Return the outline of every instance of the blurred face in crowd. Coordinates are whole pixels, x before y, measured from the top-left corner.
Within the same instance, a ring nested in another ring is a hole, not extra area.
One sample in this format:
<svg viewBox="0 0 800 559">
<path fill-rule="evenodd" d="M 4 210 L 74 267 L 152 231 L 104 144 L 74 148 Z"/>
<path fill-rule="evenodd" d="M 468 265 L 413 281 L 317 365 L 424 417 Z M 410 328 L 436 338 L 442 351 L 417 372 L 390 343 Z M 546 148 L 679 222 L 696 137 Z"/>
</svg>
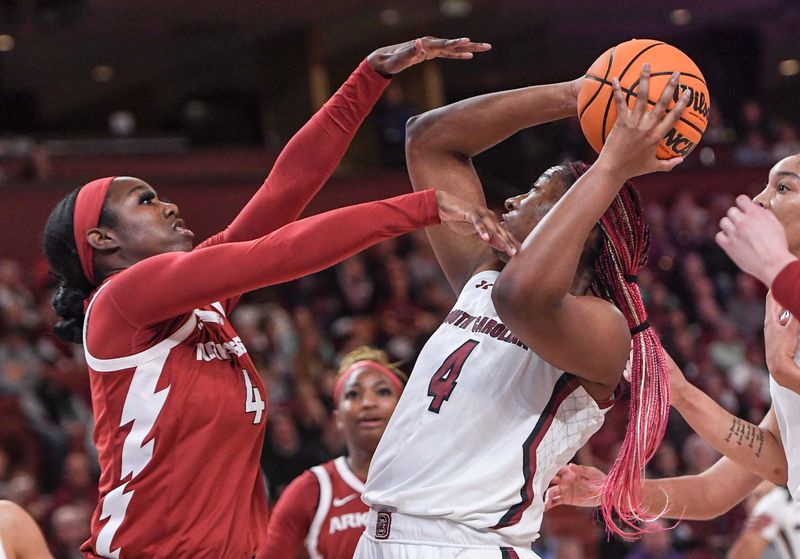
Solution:
<svg viewBox="0 0 800 559">
<path fill-rule="evenodd" d="M 89 241 L 95 249 L 115 252 L 132 264 L 148 257 L 167 252 L 188 251 L 192 249 L 193 234 L 180 218 L 178 207 L 167 200 L 159 197 L 153 188 L 142 180 L 131 177 L 117 177 L 111 184 L 106 195 L 105 206 L 114 216 L 114 226 L 100 226 L 96 228 L 106 235 L 101 240 L 89 233 Z"/>
<path fill-rule="evenodd" d="M 342 430 L 348 448 L 354 447 L 365 451 L 374 452 L 400 397 L 394 385 L 383 371 L 365 366 L 352 372 L 345 381 L 337 408 L 333 413 L 338 427 Z"/>
<path fill-rule="evenodd" d="M 790 250 L 795 256 L 800 256 L 800 154 L 796 154 L 780 161 L 770 170 L 768 182 L 762 192 L 754 198 L 755 202 L 771 211 L 785 227 Z"/>
</svg>

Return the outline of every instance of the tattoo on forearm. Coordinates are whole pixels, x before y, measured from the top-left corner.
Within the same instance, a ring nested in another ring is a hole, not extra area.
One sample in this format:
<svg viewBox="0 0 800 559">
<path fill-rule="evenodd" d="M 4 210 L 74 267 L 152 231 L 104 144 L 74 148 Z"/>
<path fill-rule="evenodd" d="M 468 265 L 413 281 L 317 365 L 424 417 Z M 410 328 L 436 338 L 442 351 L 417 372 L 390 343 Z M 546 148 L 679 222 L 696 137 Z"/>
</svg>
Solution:
<svg viewBox="0 0 800 559">
<path fill-rule="evenodd" d="M 744 421 L 738 418 L 734 418 L 729 430 L 724 442 L 731 442 L 732 438 L 739 447 L 744 443 L 751 449 L 753 449 L 757 458 L 761 456 L 764 443 L 764 433 L 760 428 L 750 423 Z"/>
</svg>

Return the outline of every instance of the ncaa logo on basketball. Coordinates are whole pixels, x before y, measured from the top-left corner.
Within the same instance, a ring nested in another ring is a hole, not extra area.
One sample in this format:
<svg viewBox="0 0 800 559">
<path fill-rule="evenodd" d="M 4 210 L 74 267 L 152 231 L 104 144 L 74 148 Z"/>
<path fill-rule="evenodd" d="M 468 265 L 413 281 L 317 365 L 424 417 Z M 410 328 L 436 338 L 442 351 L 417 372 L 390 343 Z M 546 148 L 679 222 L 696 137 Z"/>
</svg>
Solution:
<svg viewBox="0 0 800 559">
<path fill-rule="evenodd" d="M 390 534 L 391 524 L 391 512 L 378 512 L 376 522 L 375 538 L 383 540 L 388 539 Z"/>
</svg>

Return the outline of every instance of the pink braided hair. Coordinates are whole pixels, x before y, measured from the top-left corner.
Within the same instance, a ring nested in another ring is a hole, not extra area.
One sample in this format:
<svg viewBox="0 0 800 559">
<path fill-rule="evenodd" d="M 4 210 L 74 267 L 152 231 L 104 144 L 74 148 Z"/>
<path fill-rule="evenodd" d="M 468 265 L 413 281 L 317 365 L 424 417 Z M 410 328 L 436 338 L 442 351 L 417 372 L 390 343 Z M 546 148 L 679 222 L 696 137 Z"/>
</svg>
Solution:
<svg viewBox="0 0 800 559">
<path fill-rule="evenodd" d="M 644 509 L 641 498 L 644 468 L 653 456 L 665 434 L 670 406 L 669 374 L 663 349 L 659 339 L 649 325 L 641 294 L 636 281 L 637 270 L 646 262 L 649 234 L 638 195 L 627 181 L 598 223 L 602 234 L 602 248 L 595 262 L 595 278 L 591 287 L 593 293 L 615 304 L 625 316 L 632 335 L 631 375 L 629 415 L 625 438 L 601 491 L 601 511 L 609 531 L 627 540 L 655 530 L 640 526 L 660 517 Z M 565 163 L 565 168 L 575 180 L 589 168 L 585 163 Z"/>
</svg>

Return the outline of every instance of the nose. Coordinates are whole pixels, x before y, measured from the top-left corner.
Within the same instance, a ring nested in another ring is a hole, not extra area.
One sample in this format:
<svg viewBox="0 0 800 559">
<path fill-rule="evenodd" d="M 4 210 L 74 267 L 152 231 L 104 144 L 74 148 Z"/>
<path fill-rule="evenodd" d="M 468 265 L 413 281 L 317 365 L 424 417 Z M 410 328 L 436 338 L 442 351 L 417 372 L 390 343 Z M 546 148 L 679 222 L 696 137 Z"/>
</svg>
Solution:
<svg viewBox="0 0 800 559">
<path fill-rule="evenodd" d="M 176 204 L 169 202 L 162 202 L 162 214 L 165 217 L 176 217 L 180 215 L 178 206 Z"/>
<path fill-rule="evenodd" d="M 754 202 L 763 208 L 769 208 L 769 187 L 765 187 L 760 193 L 753 198 Z"/>
<path fill-rule="evenodd" d="M 371 408 L 377 406 L 377 399 L 376 395 L 373 391 L 369 390 L 365 390 L 362 395 L 361 402 L 362 408 Z"/>
<path fill-rule="evenodd" d="M 519 207 L 519 203 L 520 197 L 518 196 L 516 197 L 510 198 L 505 201 L 504 206 L 507 211 L 516 211 Z"/>
</svg>

